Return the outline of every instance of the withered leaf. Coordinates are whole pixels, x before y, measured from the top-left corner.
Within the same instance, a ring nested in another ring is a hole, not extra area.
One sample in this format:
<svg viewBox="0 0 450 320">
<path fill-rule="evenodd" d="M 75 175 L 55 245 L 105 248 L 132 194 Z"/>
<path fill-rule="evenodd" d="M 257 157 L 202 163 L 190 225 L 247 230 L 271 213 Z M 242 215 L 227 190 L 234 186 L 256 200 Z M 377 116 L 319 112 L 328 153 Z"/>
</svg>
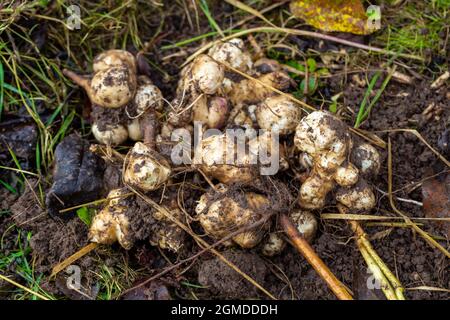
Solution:
<svg viewBox="0 0 450 320">
<path fill-rule="evenodd" d="M 450 174 L 446 174 L 444 177 L 438 178 L 433 178 L 425 180 L 422 184 L 423 208 L 426 217 L 431 218 L 450 218 Z M 434 221 L 435 225 L 439 228 L 443 230 L 446 235 L 450 238 L 450 225 L 448 222 L 438 221 Z"/>
<path fill-rule="evenodd" d="M 308 24 L 318 29 L 329 32 L 344 32 L 362 35 L 373 33 L 374 29 L 369 27 L 367 23 L 368 17 L 361 0 L 336 0 L 332 1 L 322 0 L 296 0 L 291 2 L 290 6 L 291 12 L 293 15 L 304 20 Z"/>
</svg>

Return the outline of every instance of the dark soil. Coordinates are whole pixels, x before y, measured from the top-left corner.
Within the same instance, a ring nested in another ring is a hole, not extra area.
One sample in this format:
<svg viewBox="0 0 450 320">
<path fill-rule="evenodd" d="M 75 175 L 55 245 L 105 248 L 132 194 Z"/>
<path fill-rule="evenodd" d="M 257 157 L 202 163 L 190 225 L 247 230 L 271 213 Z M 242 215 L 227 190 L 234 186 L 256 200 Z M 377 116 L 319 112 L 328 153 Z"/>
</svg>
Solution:
<svg viewBox="0 0 450 320">
<path fill-rule="evenodd" d="M 258 289 L 243 278 L 237 272 L 230 268 L 222 261 L 218 257 L 205 261 L 200 265 L 198 273 L 198 282 L 209 289 L 213 295 L 213 297 L 225 299 L 243 299 L 255 297 Z M 264 285 L 265 276 L 267 273 L 267 268 L 263 260 L 255 253 L 230 250 L 222 253 L 224 257 L 237 266 L 242 271 L 253 278 L 259 284 Z"/>
<path fill-rule="evenodd" d="M 48 277 L 52 268 L 88 243 L 88 227 L 72 212 L 61 218 L 56 215 L 49 216 L 39 203 L 35 180 L 29 180 L 31 187 L 27 184 L 20 198 L 5 189 L 0 189 L 0 211 L 10 213 L 0 214 L 0 234 L 3 238 L 1 253 L 7 254 L 16 247 L 17 230 L 8 228 L 13 224 L 26 231 L 32 231 L 30 243 L 36 272 Z M 448 145 L 450 124 L 449 89 L 445 85 L 437 90 L 430 90 L 431 77 L 425 75 L 410 85 L 400 84 L 391 80 L 368 119 L 360 128 L 375 132 L 389 129 L 414 128 L 435 148 L 448 158 L 450 154 Z M 449 260 L 409 228 L 374 227 L 365 225 L 364 229 L 371 237 L 372 245 L 405 287 L 431 286 L 448 289 L 450 285 Z M 289 244 L 281 255 L 268 259 L 262 257 L 259 247 L 247 250 L 217 248 L 231 261 L 279 299 L 336 299 L 333 294 L 306 261 Z M 131 225 L 135 246 L 127 253 L 117 245 L 111 248 L 120 258 L 99 249 L 78 260 L 76 264 L 82 269 L 84 293 L 93 298 L 98 292 L 98 278 L 93 274 L 99 270 L 99 261 L 116 266 L 125 260 L 133 267 L 144 269 L 142 280 L 168 266 L 168 260 L 175 262 L 189 257 L 198 252 L 199 246 L 189 237 L 182 249 L 176 254 L 164 251 L 164 258 L 159 250 L 149 244 L 149 235 L 158 231 L 152 211 L 142 199 L 128 200 Z M 182 281 L 201 285 L 206 288 L 193 289 L 198 297 L 206 298 L 246 299 L 267 298 L 264 294 L 211 254 L 204 254 L 191 265 L 182 267 L 138 290 L 130 291 L 123 299 L 167 299 L 171 297 L 191 298 L 191 288 L 181 285 Z M 345 222 L 330 220 L 320 220 L 320 229 L 312 243 L 315 250 L 338 278 L 343 281 L 358 299 L 385 299 L 378 290 L 368 290 L 367 282 L 371 280 L 366 265 L 352 238 L 353 234 Z M 199 28 L 191 28 L 182 9 L 170 5 L 159 35 L 144 57 L 159 66 L 165 73 L 150 68 L 150 77 L 170 102 L 174 96 L 180 65 L 201 43 L 165 51 L 156 48 L 196 36 L 210 30 L 206 19 L 201 19 Z M 397 197 L 424 202 L 420 181 L 432 174 L 437 174 L 449 169 L 432 152 L 411 133 L 393 133 L 377 132 L 383 140 L 391 139 L 393 160 L 393 189 Z M 8 144 L 18 156 L 23 169 L 32 169 L 38 131 L 31 121 L 6 123 L 3 119 L 0 125 L 0 164 L 11 166 Z M 343 110 L 339 110 L 349 126 L 353 124 L 367 86 L 361 86 L 351 76 L 333 76 L 322 83 L 315 96 L 330 97 L 343 91 Z M 283 212 L 296 202 L 282 186 L 269 186 L 271 181 L 266 181 L 267 185 L 253 185 L 245 188 L 268 195 L 276 211 Z M 56 295 L 76 299 L 85 299 L 86 297 L 66 288 L 66 274 L 61 273 L 55 281 L 44 278 L 42 288 Z M 291 36 L 285 40 L 302 52 L 312 48 L 320 52 L 327 50 L 340 50 L 340 46 L 322 41 Z M 120 109 L 106 111 L 92 105 L 91 119 L 99 122 L 102 130 L 107 125 L 127 122 Z M 122 186 L 120 163 L 96 170 L 96 176 L 104 170 L 102 197 L 105 191 Z M 211 1 L 211 11 L 222 27 L 241 19 L 231 15 L 234 9 L 224 1 Z M 197 201 L 202 192 L 186 185 L 181 193 L 185 210 L 192 215 Z M 449 300 L 450 293 L 432 291 L 408 290 L 405 295 L 409 299 L 430 299 Z M 387 151 L 379 149 L 383 156 L 381 172 L 373 183 L 380 191 L 387 192 Z M 416 204 L 397 201 L 396 206 L 410 217 L 425 217 L 424 209 Z M 378 206 L 372 213 L 379 215 L 395 215 L 385 194 L 377 191 Z M 444 247 L 449 248 L 448 235 L 440 226 L 423 220 L 423 229 L 433 235 L 448 239 L 440 242 Z M 173 182 L 188 181 L 205 189 L 209 187 L 199 175 L 190 173 L 177 176 Z M 160 25 L 161 15 L 145 22 L 146 39 L 152 39 L 155 31 Z M 180 196 L 171 189 L 150 195 L 154 200 L 163 202 L 175 199 Z M 293 195 L 297 196 L 299 183 L 297 177 L 289 173 L 282 178 Z M 85 146 L 79 148 L 77 155 L 80 166 L 87 150 Z M 139 60 L 141 73 L 149 68 L 142 55 Z M 0 296 L 9 286 L 0 280 Z M 65 184 L 66 188 L 76 186 L 77 177 Z M 193 231 L 202 234 L 198 224 L 192 222 Z M 80 124 L 75 121 L 71 132 L 80 130 Z M 47 47 L 45 40 L 40 46 L 44 55 Z M 15 276 L 14 264 L 6 271 Z M 441 174 L 438 178 L 441 184 L 448 180 Z M 0 170 L 1 178 L 6 177 L 8 172 Z M 277 229 L 274 218 L 272 229 Z M 336 210 L 330 206 L 326 212 Z M 358 42 L 366 41 L 359 36 Z M 172 54 L 172 59 L 163 59 Z M 90 118 L 82 111 L 84 118 Z M 280 13 L 275 10 L 274 17 Z M 381 68 L 379 64 L 371 67 Z"/>
<path fill-rule="evenodd" d="M 36 180 L 29 180 L 30 184 L 25 190 L 18 200 L 12 205 L 10 209 L 12 213 L 10 224 L 14 222 L 16 226 L 24 230 L 33 232 L 30 240 L 30 244 L 32 251 L 32 256 L 35 262 L 35 272 L 48 274 L 55 265 L 67 258 L 88 243 L 87 236 L 88 228 L 81 220 L 76 217 L 71 216 L 63 220 L 57 217 L 53 218 L 46 213 L 42 208 L 37 199 Z M 95 271 L 96 265 L 93 259 L 93 255 L 87 255 L 77 261 L 76 265 L 80 266 L 85 285 L 93 286 L 94 279 L 88 270 Z M 65 277 L 62 273 L 58 278 L 56 282 L 44 282 L 43 286 L 47 291 L 57 294 L 64 294 L 58 289 L 62 288 L 66 291 L 73 291 L 60 284 L 64 282 Z"/>
</svg>

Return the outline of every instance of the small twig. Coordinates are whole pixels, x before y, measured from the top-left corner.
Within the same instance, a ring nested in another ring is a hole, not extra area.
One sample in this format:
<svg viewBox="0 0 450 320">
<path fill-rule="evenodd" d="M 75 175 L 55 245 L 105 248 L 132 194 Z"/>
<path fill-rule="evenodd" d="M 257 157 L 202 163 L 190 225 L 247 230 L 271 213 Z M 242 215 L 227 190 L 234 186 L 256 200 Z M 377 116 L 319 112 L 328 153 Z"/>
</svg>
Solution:
<svg viewBox="0 0 450 320">
<path fill-rule="evenodd" d="M 339 300 L 354 300 L 350 294 L 345 287 L 337 278 L 325 264 L 305 239 L 301 235 L 295 226 L 288 217 L 283 213 L 280 218 L 281 225 L 297 249 L 305 258 L 316 271 L 319 275 L 326 283 L 336 296 Z"/>
<path fill-rule="evenodd" d="M 38 297 L 43 300 L 50 300 L 50 299 L 28 288 L 18 283 L 13 280 L 9 279 L 9 278 L 4 276 L 0 274 L 0 279 L 1 279 L 12 284 L 13 285 L 29 293 Z"/>
<path fill-rule="evenodd" d="M 54 276 L 82 257 L 96 248 L 99 245 L 96 243 L 90 243 L 85 246 L 69 257 L 62 262 L 57 265 L 52 269 L 52 274 L 51 272 L 50 278 Z"/>
</svg>

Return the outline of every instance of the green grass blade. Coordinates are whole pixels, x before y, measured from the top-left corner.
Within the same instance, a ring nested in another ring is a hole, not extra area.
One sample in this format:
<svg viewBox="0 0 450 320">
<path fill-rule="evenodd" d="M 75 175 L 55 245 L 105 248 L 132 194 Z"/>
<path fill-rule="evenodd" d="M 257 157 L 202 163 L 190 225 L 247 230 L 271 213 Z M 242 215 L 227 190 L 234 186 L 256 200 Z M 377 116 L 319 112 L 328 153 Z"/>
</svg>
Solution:
<svg viewBox="0 0 450 320">
<path fill-rule="evenodd" d="M 0 122 L 1 120 L 2 114 L 4 106 L 3 104 L 4 100 L 4 72 L 3 65 L 0 60 Z"/>
<path fill-rule="evenodd" d="M 212 16 L 211 11 L 210 13 L 209 7 L 206 1 L 205 0 L 201 0 L 199 1 L 200 7 L 207 18 L 210 25 L 212 29 L 217 31 L 222 37 L 224 36 L 223 32 L 217 23 Z"/>
<path fill-rule="evenodd" d="M 1 184 L 9 191 L 15 194 L 17 194 L 18 193 L 16 189 L 6 182 L 1 179 L 0 180 L 0 184 Z"/>
<path fill-rule="evenodd" d="M 366 91 L 360 106 L 354 126 L 356 128 L 358 128 L 364 119 L 364 115 L 366 110 L 366 105 L 369 98 L 371 92 L 381 74 L 381 71 L 377 71 L 375 75 L 372 78 Z"/>
</svg>

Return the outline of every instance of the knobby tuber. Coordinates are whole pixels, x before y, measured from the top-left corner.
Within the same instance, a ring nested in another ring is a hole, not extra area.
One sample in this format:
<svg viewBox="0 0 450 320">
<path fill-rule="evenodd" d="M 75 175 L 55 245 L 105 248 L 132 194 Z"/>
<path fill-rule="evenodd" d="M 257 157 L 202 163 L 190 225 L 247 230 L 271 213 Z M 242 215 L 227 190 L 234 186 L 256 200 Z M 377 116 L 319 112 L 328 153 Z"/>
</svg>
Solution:
<svg viewBox="0 0 450 320">
<path fill-rule="evenodd" d="M 153 245 L 176 252 L 183 246 L 185 238 L 185 232 L 180 228 L 168 217 L 162 212 L 156 210 L 143 201 L 139 201 L 134 195 L 130 195 L 128 188 L 118 188 L 110 191 L 107 198 L 108 202 L 94 217 L 90 227 L 89 238 L 93 242 L 110 245 L 117 242 L 125 249 L 130 249 L 137 240 L 147 240 Z M 167 201 L 166 204 L 174 218 L 184 222 L 183 216 L 175 201 Z"/>
<path fill-rule="evenodd" d="M 207 234 L 216 239 L 220 239 L 242 227 L 249 226 L 254 223 L 263 218 L 264 214 L 267 213 L 270 207 L 270 202 L 265 196 L 252 192 L 244 192 L 227 194 L 227 188 L 224 184 L 216 187 L 216 191 L 202 195 L 197 205 L 195 210 L 199 218 L 200 223 Z M 263 227 L 241 233 L 232 238 L 231 240 L 243 248 L 251 248 L 257 245 L 261 240 L 266 229 L 271 225 L 268 221 Z M 231 245 L 230 240 L 226 244 Z"/>
<path fill-rule="evenodd" d="M 125 182 L 133 187 L 146 191 L 152 191 L 157 189 L 169 179 L 171 172 L 171 168 L 167 160 L 145 144 L 140 142 L 136 142 L 129 155 L 125 165 L 125 169 L 123 177 Z"/>
<path fill-rule="evenodd" d="M 372 147 L 365 144 L 357 146 L 352 153 L 353 141 L 346 124 L 335 116 L 325 111 L 315 111 L 302 119 L 297 127 L 294 142 L 297 148 L 309 155 L 312 161 L 312 168 L 309 176 L 300 188 L 299 197 L 300 206 L 307 209 L 321 209 L 325 204 L 327 195 L 337 184 L 339 188 L 336 197 L 337 201 L 356 211 L 369 210 L 375 206 L 375 196 L 372 190 L 362 177 L 370 172 L 374 173 L 378 171 L 380 161 L 378 152 Z M 349 162 L 350 157 L 355 163 Z"/>
<path fill-rule="evenodd" d="M 107 204 L 101 211 L 94 216 L 90 228 L 89 237 L 92 242 L 110 245 L 118 241 L 122 247 L 129 250 L 132 246 L 131 236 L 129 229 L 130 222 L 126 214 L 127 208 L 127 200 L 123 198 L 129 191 L 125 188 L 121 189 L 115 189 L 110 191 L 107 198 L 109 202 Z"/>
<path fill-rule="evenodd" d="M 129 138 L 135 141 L 143 140 L 144 136 L 143 132 L 147 124 L 144 120 L 146 113 L 162 112 L 163 98 L 161 92 L 151 81 L 147 76 L 137 74 L 136 58 L 129 52 L 122 50 L 108 50 L 95 57 L 93 63 L 93 74 L 89 76 L 80 76 L 69 70 L 64 70 L 64 74 L 85 90 L 93 106 L 92 119 L 92 132 L 97 141 L 103 144 L 116 146 L 123 143 Z"/>
</svg>

